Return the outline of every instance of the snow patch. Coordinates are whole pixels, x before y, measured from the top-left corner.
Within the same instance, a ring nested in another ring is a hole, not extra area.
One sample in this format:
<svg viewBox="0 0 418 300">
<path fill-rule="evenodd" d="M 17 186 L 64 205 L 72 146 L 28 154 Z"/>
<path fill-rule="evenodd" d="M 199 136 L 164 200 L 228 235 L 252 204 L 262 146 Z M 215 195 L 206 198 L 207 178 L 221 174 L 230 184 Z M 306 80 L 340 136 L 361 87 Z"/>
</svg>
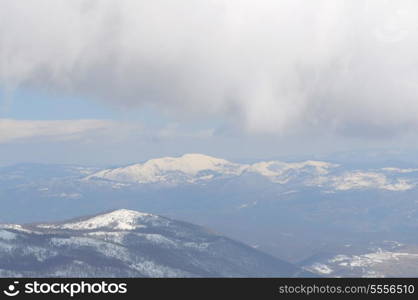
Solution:
<svg viewBox="0 0 418 300">
<path fill-rule="evenodd" d="M 17 235 L 15 233 L 8 231 L 4 230 L 0 230 L 0 239 L 7 240 L 12 240 L 16 239 Z"/>
<path fill-rule="evenodd" d="M 276 183 L 285 184 L 290 180 L 303 174 L 306 174 L 314 176 L 318 176 L 325 175 L 329 173 L 329 169 L 333 168 L 338 167 L 338 165 L 320 161 L 309 161 L 292 163 L 288 163 L 277 161 L 268 161 L 266 162 L 261 162 L 251 165 L 248 169 L 249 172 L 254 172 L 266 177 L 270 178 L 270 180 Z"/>
<path fill-rule="evenodd" d="M 373 252 L 360 255 L 350 255 L 352 256 L 344 255 L 338 255 L 327 261 L 330 263 L 337 263 L 341 266 L 353 268 L 358 267 L 369 267 L 387 261 L 396 261 L 402 258 L 418 258 L 418 254 L 399 252 L 384 251 L 379 248 L 377 252 Z"/>
<path fill-rule="evenodd" d="M 18 224 L 0 224 L 0 228 L 6 229 L 10 229 L 22 232 L 29 233 L 39 234 L 40 233 L 32 230 L 29 230 Z"/>
<path fill-rule="evenodd" d="M 328 265 L 319 263 L 314 263 L 314 264 L 306 268 L 306 270 L 307 270 L 314 273 L 327 275 L 332 273 L 333 271 Z"/>
<path fill-rule="evenodd" d="M 348 172 L 340 176 L 331 177 L 332 185 L 336 190 L 340 190 L 344 191 L 346 190 L 357 189 L 374 188 L 387 190 L 392 191 L 403 191 L 408 190 L 414 188 L 415 184 L 412 183 L 405 179 L 398 179 L 391 182 L 384 174 L 375 172 L 369 172 L 356 171 L 352 172 Z"/>
<path fill-rule="evenodd" d="M 156 244 L 160 244 L 172 246 L 177 246 L 177 243 L 168 238 L 165 237 L 159 234 L 143 234 L 144 237 L 149 241 Z"/>
</svg>

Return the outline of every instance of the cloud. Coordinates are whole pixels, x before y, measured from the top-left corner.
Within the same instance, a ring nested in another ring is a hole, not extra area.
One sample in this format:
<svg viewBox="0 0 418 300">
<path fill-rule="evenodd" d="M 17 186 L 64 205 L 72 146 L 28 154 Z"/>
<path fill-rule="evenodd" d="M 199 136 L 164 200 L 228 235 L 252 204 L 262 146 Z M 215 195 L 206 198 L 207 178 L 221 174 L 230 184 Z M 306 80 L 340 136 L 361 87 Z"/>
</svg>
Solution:
<svg viewBox="0 0 418 300">
<path fill-rule="evenodd" d="M 126 122 L 103 120 L 32 120 L 0 119 L 0 144 L 9 143 L 23 143 L 35 141 L 49 142 L 54 141 L 63 142 L 76 140 L 80 141 L 89 142 L 95 141 L 100 143 L 104 142 L 117 145 L 120 142 L 146 142 L 151 140 L 160 142 L 167 141 L 175 141 L 181 139 L 210 139 L 214 133 L 214 129 L 200 129 L 182 128 L 176 123 L 172 123 L 160 128 L 144 127 L 141 123 L 135 122 Z"/>
<path fill-rule="evenodd" d="M 210 1 L 194 0 L 115 1 L 111 0 L 42 0 L 25 3 L 9 0 L 0 0 L 0 84 L 6 91 L 21 87 L 45 90 L 101 100 L 111 104 L 126 107 L 152 105 L 162 112 L 174 115 L 181 119 L 185 116 L 199 118 L 207 116 L 220 116 L 250 132 L 288 134 L 313 130 L 334 132 L 344 136 L 386 137 L 417 128 L 418 122 L 418 51 L 418 3 L 414 1 L 353 1 L 331 0 L 308 1 L 294 0 L 214 0 Z"/>
<path fill-rule="evenodd" d="M 113 122 L 98 120 L 82 120 L 36 121 L 5 119 L 0 119 L 0 144 L 4 143 L 21 142 L 35 139 L 63 141 L 84 138 L 90 134 L 97 134 L 104 130 L 108 130 L 114 127 Z"/>
<path fill-rule="evenodd" d="M 171 139 L 175 140 L 180 138 L 199 139 L 210 139 L 214 134 L 214 128 L 206 129 L 190 129 L 180 128 L 179 123 L 171 123 L 160 129 L 153 132 L 152 135 L 154 138 L 165 139 Z"/>
</svg>

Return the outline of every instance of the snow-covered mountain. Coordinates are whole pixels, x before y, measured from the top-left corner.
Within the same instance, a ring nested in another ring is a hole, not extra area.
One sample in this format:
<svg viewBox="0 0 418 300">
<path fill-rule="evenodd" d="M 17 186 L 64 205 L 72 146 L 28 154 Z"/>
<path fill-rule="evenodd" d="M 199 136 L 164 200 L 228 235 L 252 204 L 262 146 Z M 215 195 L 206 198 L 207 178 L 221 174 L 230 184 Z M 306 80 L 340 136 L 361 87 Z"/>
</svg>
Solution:
<svg viewBox="0 0 418 300">
<path fill-rule="evenodd" d="M 205 228 L 155 215 L 131 210 L 122 209 L 107 213 L 58 223 L 24 225 L 6 224 L 0 225 L 0 277 L 63 277 L 212 277 L 246 277 L 293 276 L 308 276 L 310 273 L 275 258 L 246 245 L 209 231 Z"/>
<path fill-rule="evenodd" d="M 404 191 L 414 188 L 418 182 L 418 169 L 403 169 L 390 167 L 368 170 L 347 170 L 342 166 L 333 163 L 320 161 L 307 161 L 290 163 L 278 161 L 264 161 L 251 164 L 241 164 L 201 154 L 186 154 L 180 157 L 167 157 L 149 160 L 141 164 L 135 164 L 118 168 L 101 170 L 87 176 L 84 180 L 106 180 L 119 183 L 156 184 L 198 184 L 220 179 L 237 178 L 253 174 L 260 176 L 271 182 L 283 185 L 288 184 L 319 187 L 331 191 L 340 191 L 362 189 L 379 189 L 391 191 Z M 412 180 L 406 174 L 415 175 Z"/>
<path fill-rule="evenodd" d="M 285 184 L 294 181 L 298 181 L 308 185 L 313 183 L 316 179 L 325 177 L 331 170 L 338 167 L 339 165 L 320 161 L 310 161 L 292 163 L 288 163 L 279 161 L 268 161 L 255 163 L 248 167 L 247 171 L 253 173 L 258 174 L 269 179 L 273 182 L 281 184 Z"/>
<path fill-rule="evenodd" d="M 394 241 L 386 241 L 379 247 L 372 247 L 363 252 L 356 251 L 353 253 L 348 253 L 325 255 L 320 256 L 305 262 L 303 268 L 319 275 L 330 277 L 414 277 L 418 276 L 418 250 L 416 246 L 407 246 Z M 350 250 L 348 246 L 347 252 Z"/>
<path fill-rule="evenodd" d="M 241 174 L 245 170 L 247 166 L 229 162 L 229 161 L 200 154 L 186 154 L 180 157 L 167 157 L 150 160 L 142 164 L 136 164 L 121 168 L 109 169 L 103 170 L 88 176 L 87 179 L 104 179 L 123 182 L 150 183 L 162 182 L 165 183 L 181 183 L 185 182 L 190 183 L 212 179 L 216 176 L 236 176 Z"/>
</svg>

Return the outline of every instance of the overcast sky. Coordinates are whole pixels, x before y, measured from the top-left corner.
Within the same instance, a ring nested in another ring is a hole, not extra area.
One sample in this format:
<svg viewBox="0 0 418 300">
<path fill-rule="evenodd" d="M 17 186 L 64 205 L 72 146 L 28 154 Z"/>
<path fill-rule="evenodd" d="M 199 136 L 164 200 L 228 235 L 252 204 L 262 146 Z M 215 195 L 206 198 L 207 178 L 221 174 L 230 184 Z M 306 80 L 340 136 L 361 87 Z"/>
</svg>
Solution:
<svg viewBox="0 0 418 300">
<path fill-rule="evenodd" d="M 165 155 L 177 155 L 187 152 L 198 152 L 230 158 L 267 158 L 286 155 L 305 155 L 376 148 L 417 149 L 418 135 L 418 1 L 262 0 L 257 1 L 241 0 L 134 0 L 48 0 L 26 1 L 0 0 L 0 164 L 28 161 L 103 164 L 119 164 Z"/>
</svg>

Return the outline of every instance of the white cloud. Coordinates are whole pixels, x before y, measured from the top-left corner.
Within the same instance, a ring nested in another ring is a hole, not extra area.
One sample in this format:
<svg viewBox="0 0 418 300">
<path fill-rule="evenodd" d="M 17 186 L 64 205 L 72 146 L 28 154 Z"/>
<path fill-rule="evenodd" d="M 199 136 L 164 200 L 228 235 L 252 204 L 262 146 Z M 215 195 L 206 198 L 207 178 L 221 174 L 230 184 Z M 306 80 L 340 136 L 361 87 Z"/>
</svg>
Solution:
<svg viewBox="0 0 418 300">
<path fill-rule="evenodd" d="M 152 1 L 106 0 L 42 0 L 25 2 L 9 0 L 0 0 L 0 84 L 10 90 L 19 86 L 47 89 L 62 93 L 95 98 L 125 106 L 151 104 L 163 111 L 178 114 L 180 119 L 185 115 L 202 116 L 213 114 L 229 118 L 251 132 L 268 132 L 279 133 L 317 128 L 352 136 L 382 136 L 393 135 L 417 127 L 418 103 L 418 51 L 418 5 L 417 1 L 269 0 L 252 1 L 246 0 L 156 0 Z"/>
<path fill-rule="evenodd" d="M 159 140 L 198 139 L 207 139 L 213 136 L 214 129 L 188 129 L 180 128 L 178 124 L 173 123 L 161 128 L 146 128 L 141 123 L 135 122 L 121 122 L 105 120 L 54 120 L 50 121 L 40 120 L 30 120 L 0 119 L 0 143 L 6 143 L 25 142 L 37 140 L 48 141 L 58 141 L 81 140 L 86 142 L 96 140 L 107 140 L 107 142 L 117 144 L 118 142 L 149 141 L 149 139 Z"/>
<path fill-rule="evenodd" d="M 85 137 L 89 134 L 93 134 L 105 130 L 111 129 L 114 125 L 112 122 L 99 120 L 78 120 L 40 121 L 24 120 L 0 119 L 0 143 L 7 143 L 25 141 L 32 139 L 60 140 L 79 139 Z"/>
<path fill-rule="evenodd" d="M 210 128 L 211 129 L 193 130 L 187 130 L 183 128 L 179 128 L 179 124 L 175 123 L 171 123 L 166 125 L 165 127 L 160 129 L 155 132 L 155 136 L 162 139 L 177 139 L 181 138 L 200 139 L 207 139 L 213 137 L 214 133 L 214 129 Z"/>
</svg>

